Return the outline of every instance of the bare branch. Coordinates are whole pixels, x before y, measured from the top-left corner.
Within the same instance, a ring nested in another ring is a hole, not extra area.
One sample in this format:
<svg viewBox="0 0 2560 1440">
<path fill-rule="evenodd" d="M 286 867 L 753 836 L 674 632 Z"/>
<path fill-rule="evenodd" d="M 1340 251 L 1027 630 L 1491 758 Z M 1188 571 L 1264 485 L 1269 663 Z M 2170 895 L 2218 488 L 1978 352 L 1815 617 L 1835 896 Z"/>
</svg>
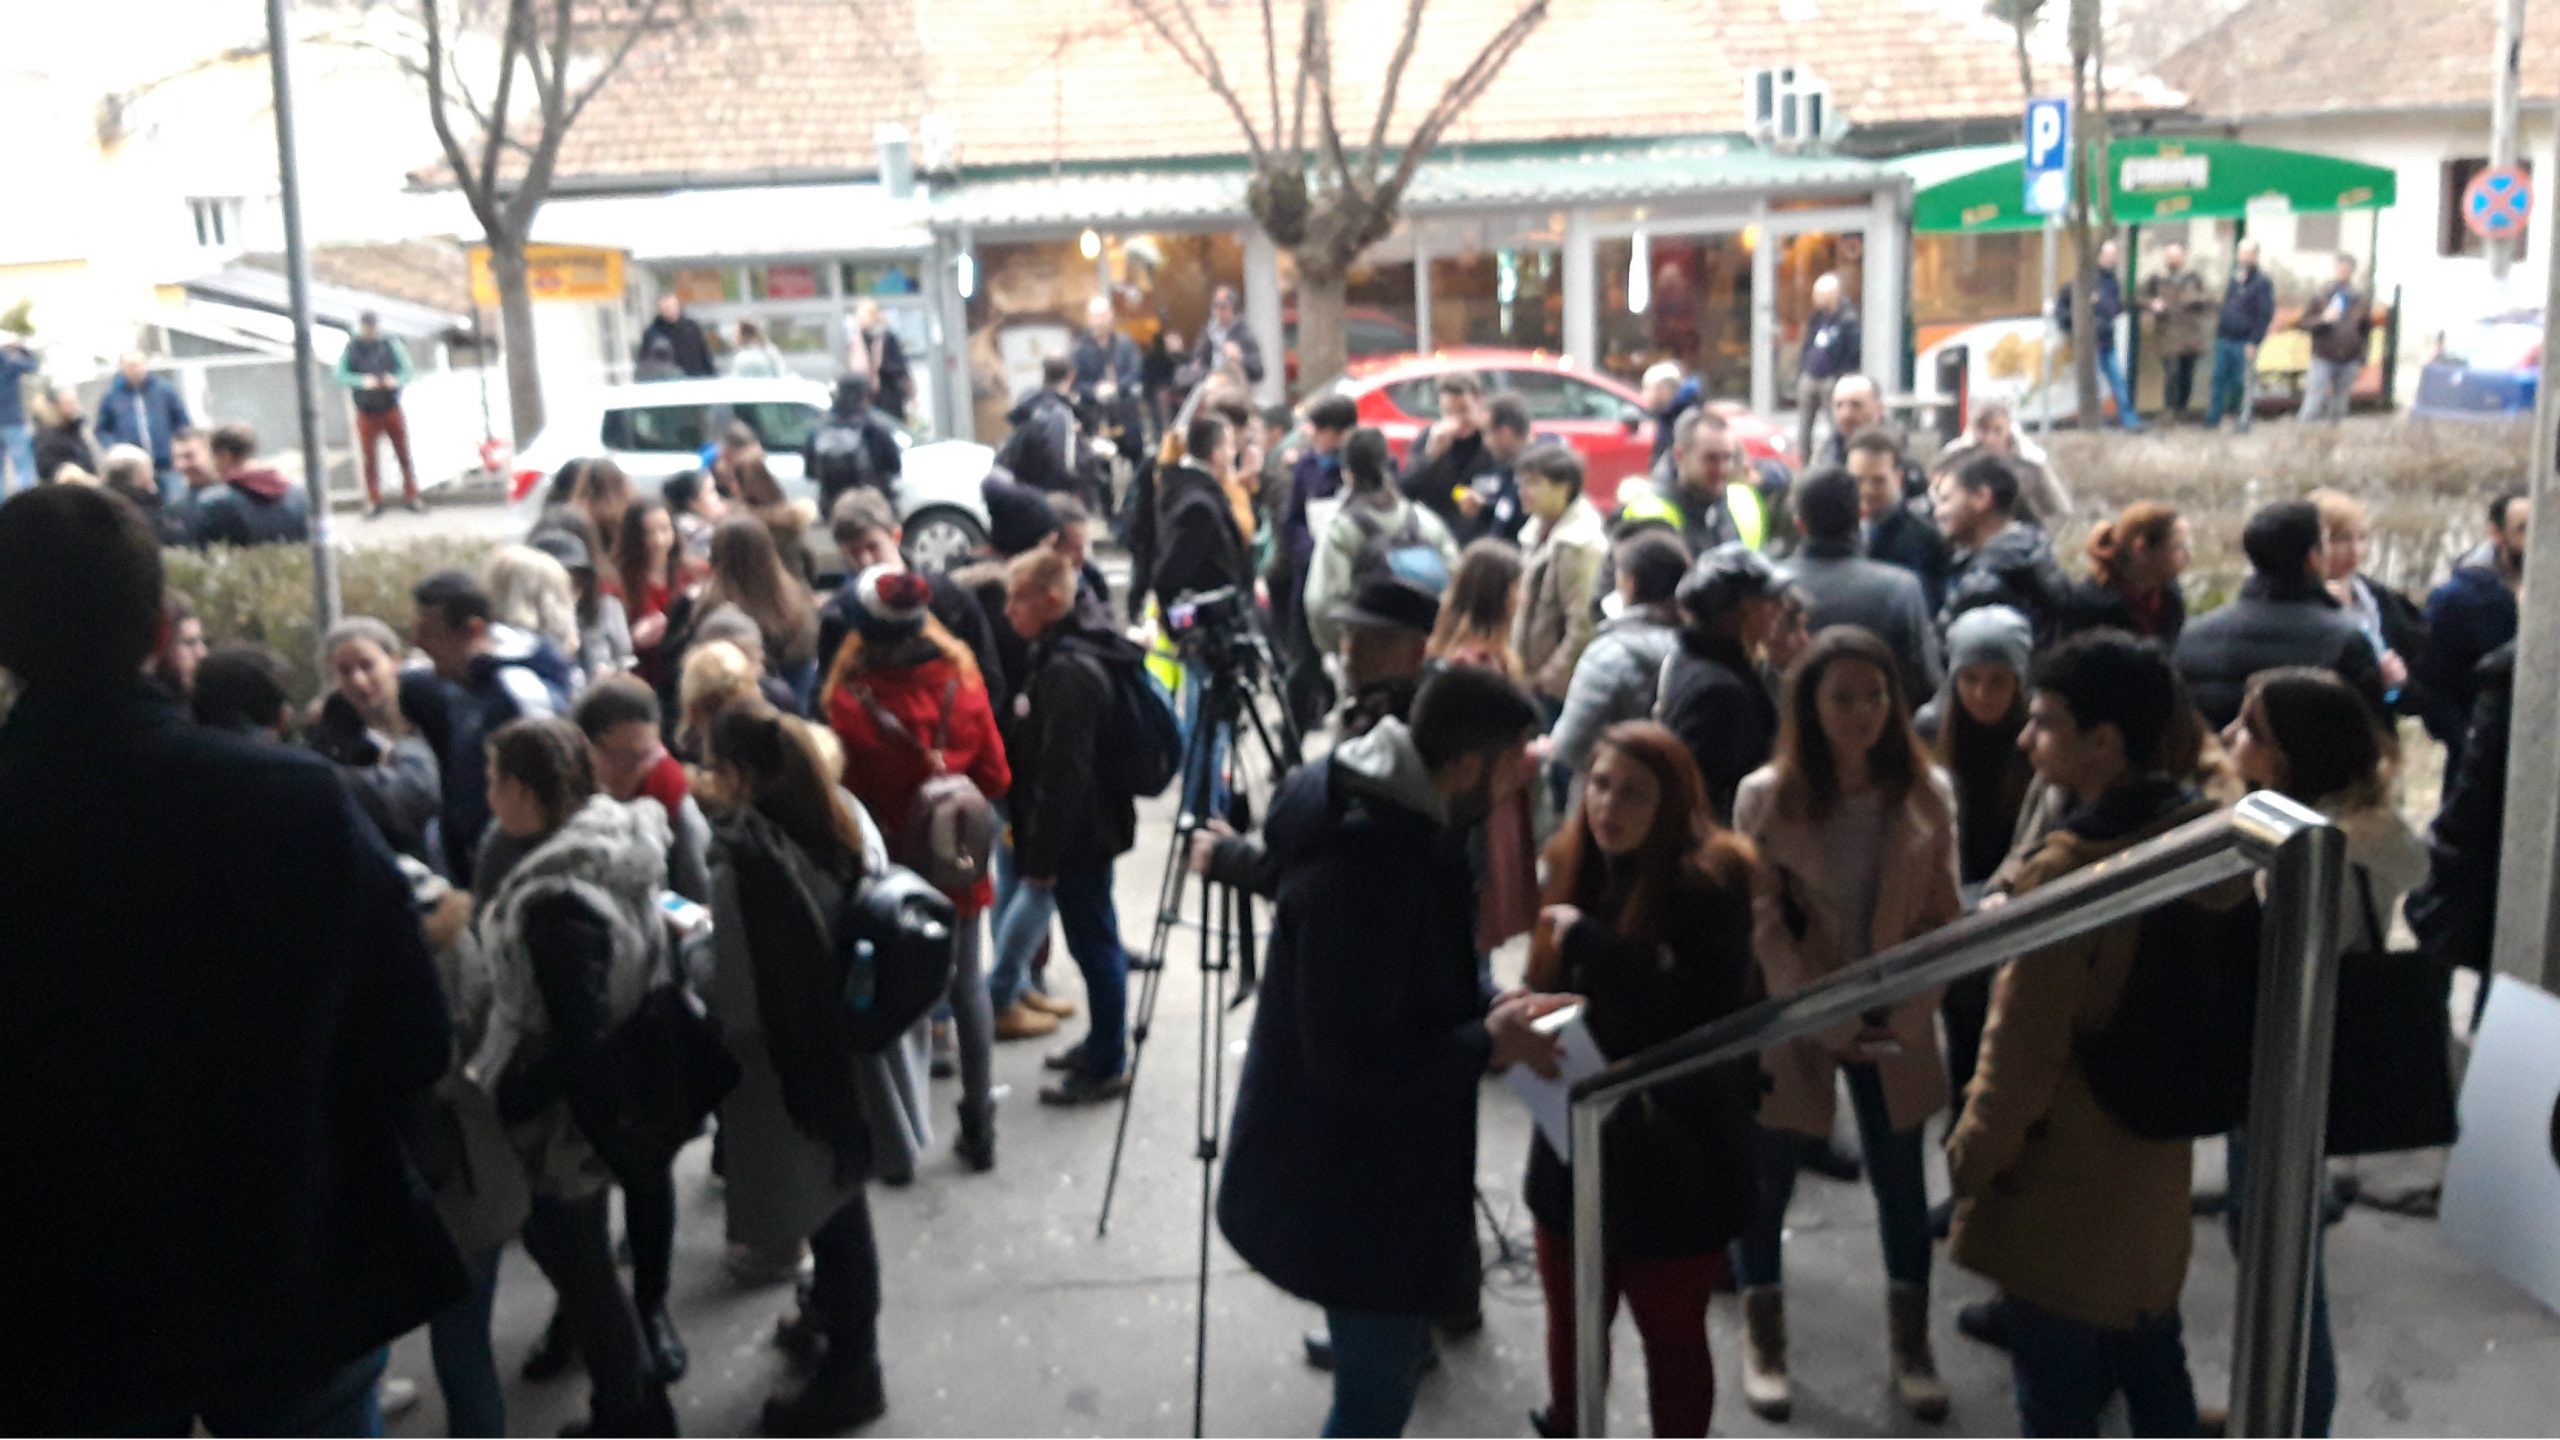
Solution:
<svg viewBox="0 0 2560 1440">
<path fill-rule="evenodd" d="M 1267 156 L 1261 139 L 1243 102 L 1225 76 L 1188 0 L 1129 0 L 1135 10 L 1207 87 L 1236 120 L 1246 140 L 1253 167 L 1258 171 L 1265 167 Z M 1178 33 L 1165 11 L 1168 3 L 1173 16 L 1181 21 L 1184 33 Z"/>
<path fill-rule="evenodd" d="M 442 0 L 423 0 L 425 39 L 425 79 L 428 91 L 430 123 L 467 202 L 486 233 L 495 239 L 499 231 L 499 216 L 494 201 L 493 175 L 486 181 L 473 175 L 462 144 L 451 123 L 445 79 L 449 59 L 445 47 L 439 10 Z"/>
<path fill-rule="evenodd" d="M 1450 82 L 1407 143 L 1394 176 L 1374 193 L 1384 204 L 1393 205 L 1451 124 L 1476 102 L 1546 16 L 1549 0 L 1527 0 L 1459 75 Z"/>
<path fill-rule="evenodd" d="M 1328 7 L 1330 0 L 1307 0 L 1311 17 L 1307 37 L 1308 57 L 1304 67 L 1312 77 L 1318 103 L 1318 122 L 1325 155 L 1330 161 L 1334 187 L 1352 194 L 1363 193 L 1350 165 L 1334 106 Z"/>
<path fill-rule="evenodd" d="M 1383 88 L 1364 159 L 1364 176 L 1373 183 L 1377 175 L 1403 75 L 1417 46 L 1426 0 L 1409 0 L 1402 31 L 1386 71 Z"/>
<path fill-rule="evenodd" d="M 1313 62 L 1310 45 L 1320 26 L 1320 7 L 1324 0 L 1303 0 L 1300 46 L 1289 130 L 1289 149 L 1295 163 L 1303 167 L 1305 154 L 1305 123 Z"/>
<path fill-rule="evenodd" d="M 1283 129 L 1277 67 L 1278 54 L 1273 0 L 1261 0 L 1261 8 L 1270 117 L 1271 142 L 1275 147 L 1281 144 Z"/>
<path fill-rule="evenodd" d="M 510 100 L 514 77 L 529 18 L 525 11 L 530 0 L 510 0 L 500 52 L 498 85 L 490 113 L 485 119 L 483 138 L 483 180 L 494 201 L 500 182 L 500 150 L 511 119 Z"/>
</svg>

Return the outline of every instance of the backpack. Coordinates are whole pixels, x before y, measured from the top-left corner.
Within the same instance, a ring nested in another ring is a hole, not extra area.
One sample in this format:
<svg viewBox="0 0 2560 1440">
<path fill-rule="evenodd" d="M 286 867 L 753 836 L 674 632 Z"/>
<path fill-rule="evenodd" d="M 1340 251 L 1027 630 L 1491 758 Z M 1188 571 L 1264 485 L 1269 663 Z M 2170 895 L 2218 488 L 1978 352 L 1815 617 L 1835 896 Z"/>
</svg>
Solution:
<svg viewBox="0 0 2560 1440">
<path fill-rule="evenodd" d="M 1419 507 L 1407 501 L 1403 523 L 1391 531 L 1384 520 L 1366 506 L 1344 508 L 1362 537 L 1353 561 L 1352 578 L 1354 586 L 1376 579 L 1392 578 L 1416 585 L 1437 596 L 1445 592 L 1450 580 L 1448 565 L 1438 547 L 1430 542 L 1420 530 Z"/>
<path fill-rule="evenodd" d="M 867 445 L 864 426 L 829 420 L 821 424 L 808 441 L 809 478 L 815 482 L 821 495 L 830 506 L 834 498 L 856 487 L 882 488 Z"/>
<path fill-rule="evenodd" d="M 2103 1029 L 2077 1035 L 2074 1049 L 2097 1103 L 2139 1139 L 2167 1141 L 2227 1133 L 2245 1120 L 2257 1007 L 2261 916 L 2255 893 L 2226 912 L 2209 911 L 2191 899 L 2172 902 L 2141 917 L 2137 956 L 2116 1011 Z"/>
<path fill-rule="evenodd" d="M 856 1052 L 875 1055 L 896 1044 L 947 995 L 954 964 L 955 908 L 943 890 L 911 870 L 892 865 L 884 874 L 865 876 L 846 886 L 830 926 L 830 942 L 844 977 L 843 1035 Z"/>
<path fill-rule="evenodd" d="M 1063 404 L 1035 404 L 1000 447 L 993 460 L 1019 483 L 1047 493 L 1074 490 L 1079 470 L 1077 426 L 1071 409 Z"/>
<path fill-rule="evenodd" d="M 1124 637 L 1079 636 L 1068 642 L 1073 651 L 1097 662 L 1105 674 L 1109 694 L 1100 732 L 1096 778 L 1105 790 L 1135 799 L 1160 797 L 1181 771 L 1184 749 L 1182 726 L 1171 696 L 1148 669 L 1145 651 Z"/>
<path fill-rule="evenodd" d="M 933 743 L 927 747 L 881 704 L 868 685 L 856 681 L 850 688 L 884 738 L 895 738 L 916 749 L 925 761 L 928 775 L 916 792 L 903 833 L 895 838 L 898 854 L 916 867 L 927 881 L 949 894 L 969 893 L 988 875 L 998 829 L 993 806 L 969 777 L 947 771 L 945 758 L 959 681 L 955 675 L 944 686 Z"/>
</svg>

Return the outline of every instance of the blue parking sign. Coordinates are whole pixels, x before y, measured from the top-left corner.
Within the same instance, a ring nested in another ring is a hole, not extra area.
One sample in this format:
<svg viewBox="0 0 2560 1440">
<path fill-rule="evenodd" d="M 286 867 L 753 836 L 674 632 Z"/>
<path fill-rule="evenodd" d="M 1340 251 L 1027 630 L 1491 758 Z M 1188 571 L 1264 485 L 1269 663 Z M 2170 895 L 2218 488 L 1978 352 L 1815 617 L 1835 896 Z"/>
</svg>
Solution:
<svg viewBox="0 0 2560 1440">
<path fill-rule="evenodd" d="M 2024 114 L 2024 210 L 2033 215 L 2056 215 L 2067 209 L 2071 152 L 2069 101 L 2062 98 L 2030 99 Z"/>
</svg>

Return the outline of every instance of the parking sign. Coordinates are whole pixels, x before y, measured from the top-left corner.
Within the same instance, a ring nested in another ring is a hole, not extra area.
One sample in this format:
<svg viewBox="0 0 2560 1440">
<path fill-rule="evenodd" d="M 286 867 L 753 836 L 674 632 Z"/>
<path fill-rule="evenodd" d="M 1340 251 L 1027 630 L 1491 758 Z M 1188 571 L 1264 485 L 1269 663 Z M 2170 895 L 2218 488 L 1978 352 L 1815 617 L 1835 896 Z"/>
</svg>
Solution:
<svg viewBox="0 0 2560 1440">
<path fill-rule="evenodd" d="M 2028 213 L 2051 216 L 2067 209 L 2071 152 L 2069 101 L 2061 98 L 2030 99 L 2024 115 L 2024 208 Z"/>
</svg>

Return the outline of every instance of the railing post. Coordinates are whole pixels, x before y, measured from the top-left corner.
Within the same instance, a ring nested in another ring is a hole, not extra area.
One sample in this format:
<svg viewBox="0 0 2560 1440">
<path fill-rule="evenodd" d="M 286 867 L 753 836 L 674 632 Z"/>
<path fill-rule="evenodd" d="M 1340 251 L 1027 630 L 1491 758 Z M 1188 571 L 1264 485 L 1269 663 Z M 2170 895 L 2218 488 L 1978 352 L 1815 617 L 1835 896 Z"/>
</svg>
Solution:
<svg viewBox="0 0 2560 1440">
<path fill-rule="evenodd" d="M 1606 1434 L 1607 1347 L 1606 1292 L 1603 1209 L 1602 1123 L 1615 1101 L 1577 1101 L 1570 1110 L 1574 1209 L 1572 1230 L 1574 1270 L 1573 1306 L 1576 1348 L 1576 1434 L 1589 1438 Z"/>
<path fill-rule="evenodd" d="M 2232 1434 L 2255 1436 L 2302 1435 L 2313 1266 L 2322 1220 L 2326 1110 L 2333 1040 L 2339 936 L 2336 922 L 2345 875 L 2345 837 L 2336 827 L 2304 828 L 2281 844 L 2272 866 L 2265 922 L 2247 1133 L 2250 1151 L 2242 1213 Z"/>
</svg>

